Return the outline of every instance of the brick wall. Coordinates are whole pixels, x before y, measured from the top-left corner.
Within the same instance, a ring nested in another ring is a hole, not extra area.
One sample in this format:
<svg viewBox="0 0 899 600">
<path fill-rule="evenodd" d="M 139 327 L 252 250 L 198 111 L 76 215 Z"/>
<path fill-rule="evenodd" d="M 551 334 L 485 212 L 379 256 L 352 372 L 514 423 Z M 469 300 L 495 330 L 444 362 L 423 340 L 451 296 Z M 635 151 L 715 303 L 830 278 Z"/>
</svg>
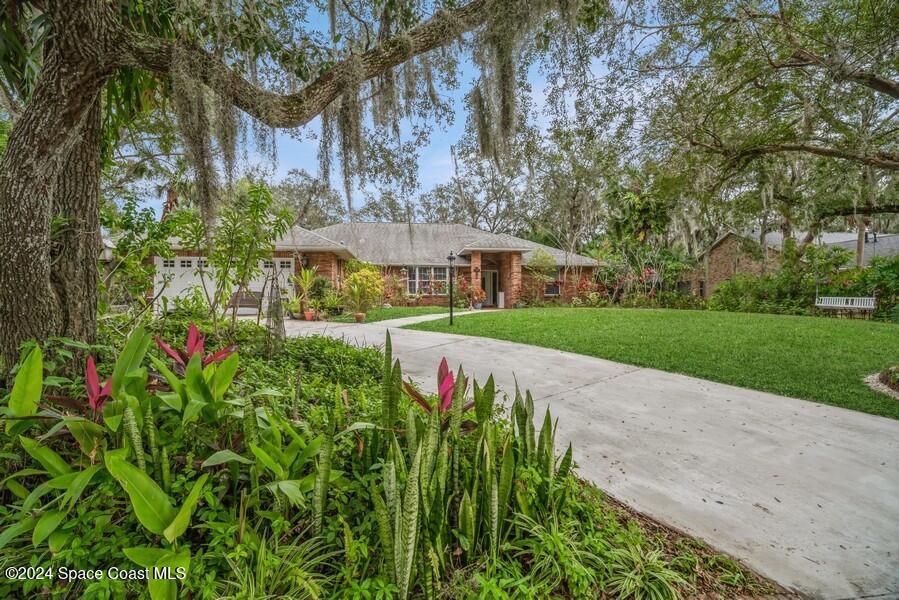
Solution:
<svg viewBox="0 0 899 600">
<path fill-rule="evenodd" d="M 535 297 L 539 300 L 550 302 L 554 301 L 569 302 L 578 295 L 578 286 L 582 278 L 592 279 L 594 272 L 594 267 L 569 267 L 566 273 L 565 267 L 560 267 L 560 278 L 559 295 L 545 295 L 545 288 L 525 267 L 522 271 L 522 288 L 525 299 L 529 297 Z"/>
<path fill-rule="evenodd" d="M 760 249 L 753 249 L 751 241 L 736 235 L 730 234 L 707 252 L 701 265 L 691 273 L 688 279 L 692 292 L 705 298 L 709 298 L 718 285 L 739 273 L 744 274 L 760 275 L 771 272 L 778 267 L 780 259 L 780 252 L 773 248 L 766 248 L 763 257 L 759 255 Z"/>
<path fill-rule="evenodd" d="M 306 253 L 300 253 L 300 257 L 304 256 L 308 258 L 308 266 L 316 268 L 317 275 L 330 280 L 333 286 L 337 287 L 339 280 L 342 280 L 342 262 L 334 253 L 326 252 L 310 252 Z M 301 267 L 298 259 L 296 264 L 297 273 Z"/>
<path fill-rule="evenodd" d="M 469 273 L 480 273 L 483 268 L 482 263 L 482 256 L 480 251 L 472 251 L 469 257 L 470 260 Z M 477 276 L 472 278 L 472 287 L 476 289 L 481 289 L 481 276 Z"/>
<path fill-rule="evenodd" d="M 499 267 L 500 290 L 504 292 L 506 308 L 513 308 L 522 296 L 522 260 L 520 252 L 509 252 L 500 254 Z"/>
</svg>

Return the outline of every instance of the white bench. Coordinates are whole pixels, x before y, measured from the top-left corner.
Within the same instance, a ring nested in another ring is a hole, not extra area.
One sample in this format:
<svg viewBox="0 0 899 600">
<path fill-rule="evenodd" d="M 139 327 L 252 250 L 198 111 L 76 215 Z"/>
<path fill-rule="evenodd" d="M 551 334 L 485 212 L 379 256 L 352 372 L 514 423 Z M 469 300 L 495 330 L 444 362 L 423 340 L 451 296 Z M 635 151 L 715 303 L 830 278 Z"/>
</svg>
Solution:
<svg viewBox="0 0 899 600">
<path fill-rule="evenodd" d="M 818 308 L 833 310 L 848 310 L 871 311 L 876 310 L 876 298 L 872 297 L 817 297 L 814 305 Z"/>
</svg>

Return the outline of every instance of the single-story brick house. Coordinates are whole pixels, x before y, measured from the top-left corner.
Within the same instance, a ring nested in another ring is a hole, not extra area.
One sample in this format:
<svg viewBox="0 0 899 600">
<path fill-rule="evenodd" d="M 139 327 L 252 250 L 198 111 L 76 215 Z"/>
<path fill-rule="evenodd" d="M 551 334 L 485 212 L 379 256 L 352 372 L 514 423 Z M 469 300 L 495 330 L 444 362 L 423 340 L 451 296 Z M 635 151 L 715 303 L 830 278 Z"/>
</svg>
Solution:
<svg viewBox="0 0 899 600">
<path fill-rule="evenodd" d="M 276 243 L 272 259 L 261 264 L 264 274 L 250 284 L 250 291 L 257 292 L 262 289 L 267 275 L 275 269 L 284 287 L 288 285 L 288 277 L 305 266 L 316 267 L 318 275 L 328 278 L 337 287 L 341 286 L 347 260 L 356 259 L 380 265 L 385 275 L 391 275 L 424 305 L 443 305 L 448 304 L 449 254 L 455 254 L 456 278 L 469 278 L 471 285 L 485 290 L 485 306 L 514 307 L 522 298 L 525 290 L 534 290 L 535 285 L 526 267 L 535 250 L 542 249 L 556 261 L 557 275 L 554 281 L 534 291 L 543 299 L 569 299 L 576 294 L 579 280 L 592 277 L 597 262 L 593 259 L 506 234 L 496 234 L 459 224 L 395 223 L 344 223 L 313 230 L 294 227 Z M 205 258 L 180 248 L 173 242 L 175 257 L 166 259 L 155 257 L 157 272 L 154 292 L 172 298 L 201 284 L 199 270 L 206 266 Z"/>
<path fill-rule="evenodd" d="M 709 298 L 719 284 L 739 273 L 759 275 L 775 270 L 779 265 L 785 237 L 779 232 L 766 233 L 764 249 L 760 243 L 760 231 L 750 230 L 743 233 L 729 232 L 718 238 L 700 257 L 700 266 L 692 272 L 686 282 L 694 293 L 704 298 Z M 876 255 L 890 257 L 899 254 L 899 234 L 884 234 L 868 233 L 866 237 L 863 260 L 867 266 Z M 842 247 L 854 255 L 856 251 L 858 234 L 854 232 L 824 232 L 816 236 L 814 243 L 821 246 Z M 793 239 L 802 240 L 806 232 L 796 232 Z"/>
</svg>

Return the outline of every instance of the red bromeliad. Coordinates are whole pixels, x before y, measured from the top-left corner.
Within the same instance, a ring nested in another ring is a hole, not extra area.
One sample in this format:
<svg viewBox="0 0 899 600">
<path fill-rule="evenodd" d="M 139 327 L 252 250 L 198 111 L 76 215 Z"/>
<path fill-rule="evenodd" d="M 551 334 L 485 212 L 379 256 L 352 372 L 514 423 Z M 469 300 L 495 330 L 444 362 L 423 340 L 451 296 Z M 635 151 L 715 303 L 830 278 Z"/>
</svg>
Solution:
<svg viewBox="0 0 899 600">
<path fill-rule="evenodd" d="M 438 400 L 436 408 L 440 414 L 446 413 L 451 409 L 455 386 L 455 379 L 453 373 L 449 369 L 446 358 L 444 356 L 438 368 L 437 378 L 438 382 Z M 408 382 L 403 382 L 403 386 L 404 390 L 409 397 L 423 408 L 426 412 L 431 413 L 434 409 L 430 402 Z M 474 406 L 473 402 L 466 404 L 463 408 L 463 412 L 470 410 Z"/>
<path fill-rule="evenodd" d="M 199 331 L 196 326 L 192 323 L 189 327 L 185 351 L 176 350 L 166 343 L 158 336 L 155 339 L 157 346 L 173 359 L 182 371 L 186 368 L 188 363 L 193 355 L 198 354 L 202 357 L 202 366 L 206 366 L 226 359 L 238 349 L 235 345 L 226 346 L 208 355 L 204 355 L 204 337 Z"/>
<path fill-rule="evenodd" d="M 106 381 L 101 389 L 95 363 L 92 356 L 88 356 L 85 374 L 85 384 L 89 405 L 94 413 L 101 411 L 104 403 L 110 397 L 111 387 L 111 377 Z"/>
</svg>

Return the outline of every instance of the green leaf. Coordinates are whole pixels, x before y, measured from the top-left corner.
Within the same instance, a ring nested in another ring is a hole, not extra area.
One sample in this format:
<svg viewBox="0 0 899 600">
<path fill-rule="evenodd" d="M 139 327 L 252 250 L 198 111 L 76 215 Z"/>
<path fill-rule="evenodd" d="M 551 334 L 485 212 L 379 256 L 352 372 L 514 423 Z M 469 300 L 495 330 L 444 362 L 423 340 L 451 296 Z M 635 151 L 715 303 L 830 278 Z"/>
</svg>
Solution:
<svg viewBox="0 0 899 600">
<path fill-rule="evenodd" d="M 238 354 L 235 353 L 217 365 L 211 383 L 211 389 L 213 397 L 216 401 L 221 401 L 225 393 L 229 388 L 238 368 Z"/>
<path fill-rule="evenodd" d="M 283 479 L 286 475 L 283 468 L 273 458 L 257 445 L 251 443 L 250 449 L 260 462 L 274 474 L 276 478 Z"/>
<path fill-rule="evenodd" d="M 281 391 L 276 388 L 262 388 L 257 390 L 250 394 L 252 397 L 263 396 L 278 397 L 282 397 L 286 395 Z"/>
<path fill-rule="evenodd" d="M 52 510 L 44 513 L 37 522 L 32 533 L 32 544 L 36 547 L 42 543 L 48 536 L 55 531 L 66 515 L 66 511 L 56 510 Z"/>
<path fill-rule="evenodd" d="M 28 517 L 5 528 L 0 535 L 0 550 L 11 541 L 17 538 L 21 535 L 33 529 L 36 523 L 36 519 L 32 517 Z"/>
<path fill-rule="evenodd" d="M 266 485 L 265 487 L 273 492 L 277 490 L 283 493 L 293 505 L 300 506 L 305 506 L 305 500 L 304 494 L 312 489 L 311 480 L 308 482 L 301 480 L 283 480 Z"/>
<path fill-rule="evenodd" d="M 72 481 L 62 499 L 62 503 L 68 503 L 69 510 L 77 502 L 84 490 L 90 482 L 93 477 L 100 469 L 100 465 L 93 465 L 79 472 Z"/>
<path fill-rule="evenodd" d="M 160 373 L 164 376 L 172 390 L 175 393 L 180 397 L 184 392 L 184 385 L 181 379 L 176 375 L 166 366 L 164 362 L 151 355 L 149 358 L 152 363 Z"/>
<path fill-rule="evenodd" d="M 104 429 L 96 423 L 79 417 L 66 417 L 64 420 L 66 426 L 78 443 L 83 453 L 87 456 L 92 456 L 99 448 L 104 435 Z"/>
<path fill-rule="evenodd" d="M 36 460 L 53 476 L 57 476 L 70 473 L 72 470 L 68 463 L 61 458 L 56 452 L 45 446 L 40 445 L 37 441 L 31 439 L 23 436 L 18 436 L 23 449 Z"/>
<path fill-rule="evenodd" d="M 104 423 L 111 431 L 116 432 L 120 426 L 123 416 L 125 406 L 125 402 L 121 400 L 108 400 L 103 407 L 103 419 Z"/>
<path fill-rule="evenodd" d="M 399 589 L 399 597 L 404 600 L 408 597 L 411 586 L 411 578 L 415 563 L 415 551 L 417 546 L 419 523 L 419 475 L 422 458 L 422 448 L 419 447 L 410 467 L 401 509 L 397 511 L 397 525 L 394 538 L 395 542 L 395 567 L 397 571 L 396 579 Z"/>
<path fill-rule="evenodd" d="M 12 415 L 18 417 L 30 416 L 36 413 L 43 386 L 43 366 L 42 353 L 39 347 L 34 347 L 23 362 L 16 375 L 9 399 L 9 407 Z M 13 424 L 12 421 L 7 421 L 7 432 Z"/>
<path fill-rule="evenodd" d="M 202 357 L 198 354 L 194 354 L 190 359 L 185 371 L 185 378 L 187 394 L 191 402 L 200 402 L 206 404 L 213 402 L 213 398 L 202 371 Z"/>
<path fill-rule="evenodd" d="M 156 396 L 169 407 L 179 412 L 181 411 L 183 407 L 182 398 L 178 393 L 170 392 L 157 392 Z"/>
<path fill-rule="evenodd" d="M 182 425 L 186 424 L 193 420 L 202 410 L 208 403 L 191 399 L 185 408 L 182 418 Z"/>
<path fill-rule="evenodd" d="M 48 547 L 54 554 L 60 552 L 70 540 L 72 538 L 72 534 L 62 530 L 57 529 L 57 530 L 50 534 L 48 541 Z"/>
<path fill-rule="evenodd" d="M 106 466 L 112 476 L 118 481 L 130 498 L 133 510 L 139 521 L 146 529 L 155 534 L 162 535 L 177 514 L 168 495 L 143 471 L 127 462 L 124 457 L 125 450 L 106 452 L 105 459 Z"/>
<path fill-rule="evenodd" d="M 205 468 L 231 462 L 238 462 L 242 464 L 252 464 L 254 462 L 228 449 L 216 452 L 205 460 L 201 465 L 202 468 Z"/>
<path fill-rule="evenodd" d="M 113 369 L 111 388 L 111 395 L 116 399 L 125 383 L 126 376 L 131 372 L 140 367 L 149 346 L 151 340 L 149 336 L 142 327 L 139 327 L 132 332 L 117 359 Z"/>
<path fill-rule="evenodd" d="M 190 551 L 186 548 L 177 553 L 170 550 L 145 547 L 125 548 L 123 551 L 128 558 L 137 564 L 145 568 L 151 569 L 151 579 L 147 582 L 151 600 L 177 600 L 178 596 L 177 579 L 157 579 L 152 576 L 154 568 L 160 569 L 167 568 L 171 570 L 170 577 L 177 577 L 177 569 L 182 569 L 185 576 L 189 567 Z"/>
<path fill-rule="evenodd" d="M 208 474 L 203 474 L 196 482 L 193 486 L 187 498 L 182 505 L 174 518 L 164 531 L 164 535 L 167 540 L 172 543 L 185 532 L 189 525 L 192 514 L 200 497 L 204 484 L 208 478 Z"/>
<path fill-rule="evenodd" d="M 335 440 L 356 431 L 379 428 L 377 424 L 366 422 L 355 422 L 342 431 L 335 435 Z"/>
</svg>

